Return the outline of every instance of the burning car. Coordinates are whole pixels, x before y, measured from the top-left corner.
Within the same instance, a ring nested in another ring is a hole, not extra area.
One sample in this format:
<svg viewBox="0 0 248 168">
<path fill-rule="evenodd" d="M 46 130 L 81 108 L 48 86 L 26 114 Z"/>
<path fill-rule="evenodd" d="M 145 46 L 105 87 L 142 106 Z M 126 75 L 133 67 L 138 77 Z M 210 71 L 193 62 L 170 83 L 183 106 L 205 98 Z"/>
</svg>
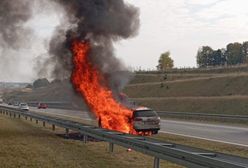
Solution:
<svg viewBox="0 0 248 168">
<path fill-rule="evenodd" d="M 151 109 L 144 107 L 140 107 L 133 110 L 133 128 L 139 133 L 146 133 L 157 134 L 160 129 L 160 118 L 156 112 Z"/>
<path fill-rule="evenodd" d="M 157 113 L 153 110 L 149 108 L 145 107 L 140 107 L 132 109 L 133 115 L 131 119 L 130 117 L 130 122 L 134 130 L 131 132 L 130 132 L 131 134 L 144 135 L 148 135 L 157 134 L 160 129 L 160 118 Z M 99 127 L 103 127 L 102 123 L 102 119 L 100 116 L 98 120 L 98 125 Z"/>
</svg>

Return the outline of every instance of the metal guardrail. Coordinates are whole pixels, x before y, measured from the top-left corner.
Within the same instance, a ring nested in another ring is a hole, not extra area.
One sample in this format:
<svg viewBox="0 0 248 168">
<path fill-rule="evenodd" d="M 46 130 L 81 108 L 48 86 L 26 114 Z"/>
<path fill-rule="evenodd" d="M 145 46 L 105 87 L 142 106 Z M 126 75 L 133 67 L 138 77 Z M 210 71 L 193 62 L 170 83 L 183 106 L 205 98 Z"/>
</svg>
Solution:
<svg viewBox="0 0 248 168">
<path fill-rule="evenodd" d="M 104 129 L 89 125 L 54 117 L 46 116 L 30 112 L 25 112 L 18 109 L 0 106 L 0 114 L 10 115 L 10 117 L 19 118 L 23 117 L 27 120 L 29 117 L 31 122 L 33 119 L 37 122 L 42 121 L 44 127 L 47 122 L 52 125 L 54 131 L 56 125 L 65 129 L 67 136 L 70 130 L 76 131 L 83 135 L 84 142 L 86 143 L 88 137 L 93 137 L 93 138 L 109 142 L 109 151 L 113 152 L 114 148 L 114 144 L 118 145 L 135 150 L 154 157 L 154 168 L 159 168 L 160 163 L 160 159 L 161 159 L 173 162 L 177 164 L 192 168 L 248 168 L 248 159 L 236 156 L 219 153 L 215 153 L 205 150 L 190 147 L 156 140 L 149 137 L 144 137 L 132 135 Z"/>
<path fill-rule="evenodd" d="M 183 116 L 200 117 L 209 117 L 225 119 L 238 120 L 243 120 L 248 121 L 248 115 L 235 115 L 219 114 L 212 114 L 200 113 L 184 112 L 174 112 L 162 111 L 158 111 L 156 112 L 160 115 L 159 116 L 163 117 L 174 116 Z"/>
</svg>

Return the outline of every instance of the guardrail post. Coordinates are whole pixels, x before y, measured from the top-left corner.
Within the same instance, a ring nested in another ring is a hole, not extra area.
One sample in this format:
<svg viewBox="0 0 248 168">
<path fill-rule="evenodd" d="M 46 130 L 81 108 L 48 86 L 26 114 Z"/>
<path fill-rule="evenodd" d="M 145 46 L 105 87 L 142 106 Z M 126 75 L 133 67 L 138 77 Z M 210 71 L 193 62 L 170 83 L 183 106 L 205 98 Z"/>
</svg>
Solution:
<svg viewBox="0 0 248 168">
<path fill-rule="evenodd" d="M 154 164 L 153 168 L 160 168 L 160 159 L 156 157 L 154 159 Z"/>
<path fill-rule="evenodd" d="M 43 121 L 43 127 L 45 127 L 45 121 Z"/>
<path fill-rule="evenodd" d="M 38 120 L 36 120 L 36 124 L 38 124 Z"/>
<path fill-rule="evenodd" d="M 52 128 L 52 130 L 55 131 L 55 125 L 53 123 Z"/>
<path fill-rule="evenodd" d="M 11 111 L 9 114 L 10 117 L 12 117 Z"/>
<path fill-rule="evenodd" d="M 83 135 L 83 142 L 86 143 L 87 143 L 88 139 L 88 136 L 87 135 Z"/>
<path fill-rule="evenodd" d="M 25 116 L 25 120 L 27 120 L 27 116 Z"/>
<path fill-rule="evenodd" d="M 30 121 L 32 122 L 32 117 L 30 117 Z"/>
<path fill-rule="evenodd" d="M 14 112 L 14 118 L 16 118 L 16 114 Z"/>
<path fill-rule="evenodd" d="M 109 152 L 112 153 L 113 153 L 114 149 L 114 143 L 111 143 L 110 141 L 109 146 Z"/>
<path fill-rule="evenodd" d="M 21 117 L 19 113 L 18 116 L 19 120 Z"/>
</svg>

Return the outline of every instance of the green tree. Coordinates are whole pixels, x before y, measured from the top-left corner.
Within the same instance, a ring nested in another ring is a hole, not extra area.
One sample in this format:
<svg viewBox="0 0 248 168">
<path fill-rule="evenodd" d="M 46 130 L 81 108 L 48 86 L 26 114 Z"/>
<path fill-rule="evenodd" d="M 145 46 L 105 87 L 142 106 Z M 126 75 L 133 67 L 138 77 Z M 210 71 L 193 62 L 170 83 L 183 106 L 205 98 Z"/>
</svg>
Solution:
<svg viewBox="0 0 248 168">
<path fill-rule="evenodd" d="M 239 64 L 243 63 L 245 59 L 244 55 L 242 53 L 242 44 L 235 42 L 237 43 L 231 43 L 227 45 L 225 55 L 226 55 L 227 63 L 228 65 L 232 65 Z"/>
<path fill-rule="evenodd" d="M 199 49 L 197 53 L 197 65 L 200 67 L 207 67 L 212 65 L 213 63 L 212 64 L 213 60 L 213 54 L 214 50 L 210 47 L 208 46 L 204 46 L 200 48 Z"/>
<path fill-rule="evenodd" d="M 214 50 L 210 57 L 211 57 L 211 60 L 210 65 L 214 66 L 225 65 L 226 61 L 225 53 L 225 49 L 217 49 L 219 50 Z"/>
<path fill-rule="evenodd" d="M 248 41 L 244 41 L 246 42 L 243 42 L 242 47 L 242 56 L 243 60 L 242 63 L 247 63 L 248 61 Z"/>
<path fill-rule="evenodd" d="M 33 82 L 33 87 L 34 89 L 47 86 L 50 84 L 48 80 L 45 78 L 41 78 L 43 79 L 38 79 Z"/>
<path fill-rule="evenodd" d="M 161 71 L 167 71 L 165 70 L 170 69 L 174 67 L 174 62 L 172 58 L 170 56 L 170 52 L 168 51 L 162 54 L 161 55 L 159 59 L 157 69 Z"/>
</svg>

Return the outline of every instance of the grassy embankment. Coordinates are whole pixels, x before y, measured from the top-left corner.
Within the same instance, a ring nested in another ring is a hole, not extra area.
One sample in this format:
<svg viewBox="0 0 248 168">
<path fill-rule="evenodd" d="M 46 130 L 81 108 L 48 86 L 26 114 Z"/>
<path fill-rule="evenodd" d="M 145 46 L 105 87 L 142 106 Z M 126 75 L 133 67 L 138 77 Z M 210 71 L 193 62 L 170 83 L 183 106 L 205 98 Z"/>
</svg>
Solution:
<svg viewBox="0 0 248 168">
<path fill-rule="evenodd" d="M 164 111 L 187 112 L 217 113 L 228 114 L 233 114 L 248 115 L 248 72 L 235 72 L 234 70 L 227 73 L 216 73 L 216 71 L 205 73 L 192 73 L 187 72 L 173 73 L 172 72 L 167 75 L 167 80 L 163 82 L 165 86 L 161 87 L 161 82 L 163 78 L 163 75 L 157 74 L 138 74 L 124 90 L 129 96 L 140 104 L 150 107 L 156 110 Z"/>
</svg>

